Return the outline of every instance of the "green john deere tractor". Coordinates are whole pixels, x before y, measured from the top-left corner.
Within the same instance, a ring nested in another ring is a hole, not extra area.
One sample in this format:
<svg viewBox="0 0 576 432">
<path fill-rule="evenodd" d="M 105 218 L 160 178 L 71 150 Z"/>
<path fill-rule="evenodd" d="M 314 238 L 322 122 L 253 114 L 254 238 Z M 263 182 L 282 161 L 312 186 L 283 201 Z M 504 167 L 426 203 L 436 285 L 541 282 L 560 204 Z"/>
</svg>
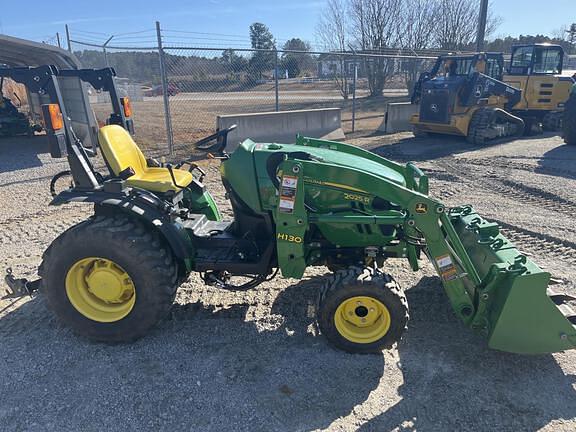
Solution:
<svg viewBox="0 0 576 432">
<path fill-rule="evenodd" d="M 376 353 L 400 340 L 408 324 L 409 310 L 405 294 L 386 270 L 387 259 L 404 259 L 417 271 L 420 257 L 426 256 L 435 267 L 455 313 L 465 325 L 485 335 L 491 348 L 518 353 L 546 353 L 576 348 L 576 314 L 567 303 L 575 298 L 548 289 L 550 275 L 540 269 L 501 234 L 497 224 L 486 221 L 469 206 L 448 208 L 428 194 L 428 178 L 414 164 L 401 165 L 351 145 L 297 136 L 295 144 L 257 143 L 247 139 L 230 154 L 226 153 L 228 129 L 221 130 L 196 145 L 221 161 L 221 176 L 234 213 L 233 220 L 223 220 L 210 194 L 203 184 L 204 172 L 190 160 L 163 166 L 146 159 L 127 131 L 120 124 L 101 127 L 98 140 L 109 172 L 96 172 L 57 104 L 45 106 L 49 138 L 55 154 L 66 151 L 75 185 L 57 195 L 51 205 L 81 202 L 93 204 L 95 215 L 63 232 L 46 250 L 39 271 L 40 281 L 30 282 L 7 277 L 16 295 L 39 288 L 58 317 L 76 332 L 97 341 L 131 341 L 144 335 L 169 312 L 178 286 L 193 272 L 200 272 L 205 283 L 231 289 L 250 289 L 274 277 L 279 270 L 283 277 L 300 279 L 309 266 L 326 266 L 334 272 L 325 281 L 319 296 L 317 319 L 322 334 L 337 348 L 356 353 Z M 242 276 L 243 284 L 232 284 L 235 276 Z"/>
</svg>

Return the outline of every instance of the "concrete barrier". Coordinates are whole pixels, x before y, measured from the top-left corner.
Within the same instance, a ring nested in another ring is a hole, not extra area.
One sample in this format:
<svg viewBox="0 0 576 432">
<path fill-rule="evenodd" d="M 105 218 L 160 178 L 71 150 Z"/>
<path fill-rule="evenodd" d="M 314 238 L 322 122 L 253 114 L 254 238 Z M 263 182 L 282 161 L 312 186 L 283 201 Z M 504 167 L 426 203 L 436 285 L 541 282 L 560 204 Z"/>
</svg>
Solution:
<svg viewBox="0 0 576 432">
<path fill-rule="evenodd" d="M 239 127 L 228 135 L 228 150 L 234 150 L 238 144 L 248 138 L 258 142 L 294 143 L 297 134 L 315 138 L 322 138 L 332 140 L 345 139 L 341 123 L 341 108 L 327 108 L 325 109 L 318 109 L 257 113 L 226 115 L 217 115 L 217 128 L 221 130 L 235 124 Z"/>
<path fill-rule="evenodd" d="M 408 102 L 399 102 L 397 103 L 388 103 L 386 113 L 384 120 L 377 130 L 389 133 L 404 131 L 412 131 L 412 126 L 409 121 L 412 115 L 418 113 L 419 105 Z"/>
</svg>

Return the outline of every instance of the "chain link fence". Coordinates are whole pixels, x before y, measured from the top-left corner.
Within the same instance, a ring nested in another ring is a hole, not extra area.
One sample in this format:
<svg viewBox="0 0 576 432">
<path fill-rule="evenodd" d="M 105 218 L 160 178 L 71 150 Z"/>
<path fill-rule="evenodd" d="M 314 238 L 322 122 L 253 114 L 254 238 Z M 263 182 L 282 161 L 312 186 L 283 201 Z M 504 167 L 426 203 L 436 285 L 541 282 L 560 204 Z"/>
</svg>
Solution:
<svg viewBox="0 0 576 432">
<path fill-rule="evenodd" d="M 409 90 L 421 71 L 429 69 L 439 52 L 419 52 L 390 49 L 377 54 L 362 52 L 313 52 L 206 46 L 187 43 L 184 32 L 161 30 L 158 23 L 156 29 L 117 36 L 104 37 L 71 31 L 68 35 L 69 46 L 85 67 L 97 68 L 110 66 L 115 68 L 121 93 L 132 98 L 138 142 L 149 151 L 159 155 L 190 149 L 192 143 L 215 131 L 217 115 L 336 107 L 341 108 L 344 133 L 373 134 L 383 121 L 387 102 L 408 100 Z M 109 102 L 91 89 L 90 101 L 98 120 L 103 123 L 108 114 Z"/>
</svg>

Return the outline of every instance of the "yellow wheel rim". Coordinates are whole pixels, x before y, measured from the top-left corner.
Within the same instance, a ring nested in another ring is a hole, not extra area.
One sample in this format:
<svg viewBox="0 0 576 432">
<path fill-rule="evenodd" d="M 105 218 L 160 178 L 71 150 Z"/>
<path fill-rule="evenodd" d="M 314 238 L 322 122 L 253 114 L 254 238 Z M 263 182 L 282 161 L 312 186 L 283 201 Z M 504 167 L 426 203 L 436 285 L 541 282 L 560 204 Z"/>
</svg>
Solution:
<svg viewBox="0 0 576 432">
<path fill-rule="evenodd" d="M 337 308 L 334 318 L 336 328 L 341 335 L 348 340 L 355 343 L 367 344 L 377 341 L 387 334 L 389 330 L 391 322 L 391 317 L 388 308 L 381 302 L 375 298 L 364 296 L 356 296 L 345 300 Z"/>
<path fill-rule="evenodd" d="M 66 276 L 65 285 L 68 298 L 76 310 L 89 319 L 99 322 L 113 322 L 121 320 L 130 313 L 135 303 L 136 297 L 135 287 L 131 278 L 124 269 L 112 261 L 104 258 L 92 257 L 78 260 L 69 270 Z"/>
</svg>

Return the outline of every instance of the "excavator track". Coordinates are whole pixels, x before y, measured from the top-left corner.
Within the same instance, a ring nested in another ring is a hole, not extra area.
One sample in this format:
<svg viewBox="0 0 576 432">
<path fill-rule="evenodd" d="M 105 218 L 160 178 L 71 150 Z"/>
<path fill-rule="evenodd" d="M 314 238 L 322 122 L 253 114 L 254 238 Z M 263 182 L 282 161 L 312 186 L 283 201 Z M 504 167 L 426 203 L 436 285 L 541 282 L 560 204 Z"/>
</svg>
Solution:
<svg viewBox="0 0 576 432">
<path fill-rule="evenodd" d="M 522 136 L 524 129 L 524 124 L 523 120 L 501 109 L 485 107 L 477 110 L 473 113 L 468 132 L 467 141 L 472 144 L 481 146 L 489 143 L 502 141 L 511 137 Z"/>
</svg>

